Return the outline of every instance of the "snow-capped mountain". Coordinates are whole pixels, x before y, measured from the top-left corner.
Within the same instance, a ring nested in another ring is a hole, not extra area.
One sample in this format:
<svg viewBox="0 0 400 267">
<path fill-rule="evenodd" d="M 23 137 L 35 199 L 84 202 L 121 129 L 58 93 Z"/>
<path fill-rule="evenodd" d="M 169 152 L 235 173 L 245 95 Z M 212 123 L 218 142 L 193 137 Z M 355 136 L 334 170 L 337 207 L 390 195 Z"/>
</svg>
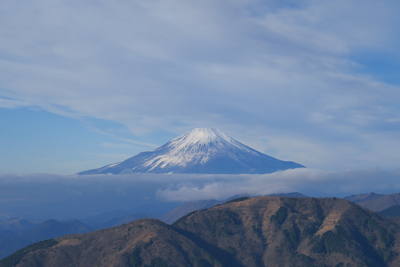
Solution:
<svg viewBox="0 0 400 267">
<path fill-rule="evenodd" d="M 233 139 L 216 129 L 200 128 L 195 128 L 189 132 L 172 140 L 160 147 L 150 152 L 143 152 L 124 161 L 117 163 L 108 165 L 101 168 L 80 172 L 79 175 L 100 174 L 105 174 L 110 173 L 114 174 L 127 173 L 191 173 L 214 174 L 237 174 L 248 173 L 253 174 L 270 173 L 282 170 L 305 167 L 292 161 L 282 161 L 259 152 Z"/>
</svg>

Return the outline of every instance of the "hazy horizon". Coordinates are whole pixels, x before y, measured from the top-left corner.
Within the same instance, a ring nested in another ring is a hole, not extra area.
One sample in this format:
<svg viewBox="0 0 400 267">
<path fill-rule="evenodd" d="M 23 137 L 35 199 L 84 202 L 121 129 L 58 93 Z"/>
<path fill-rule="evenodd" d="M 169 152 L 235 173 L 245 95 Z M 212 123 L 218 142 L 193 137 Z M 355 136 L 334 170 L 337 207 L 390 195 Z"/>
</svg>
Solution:
<svg viewBox="0 0 400 267">
<path fill-rule="evenodd" d="M 256 196 L 281 193 L 299 192 L 311 197 L 343 197 L 355 194 L 372 192 L 386 194 L 399 192 L 400 186 L 400 171 L 387 171 L 380 169 L 355 170 L 338 172 L 334 172 L 303 168 L 276 172 L 269 174 L 252 175 L 248 174 L 233 175 L 221 174 L 217 175 L 207 174 L 153 174 L 143 173 L 111 175 L 77 175 L 67 176 L 46 174 L 16 175 L 0 175 L 0 220 L 13 217 L 21 217 L 37 220 L 56 219 L 61 220 L 69 218 L 79 219 L 104 212 L 118 210 L 130 210 L 135 213 L 154 213 L 160 215 L 169 211 L 173 207 L 188 201 L 217 199 L 221 200 L 236 196 Z"/>
</svg>

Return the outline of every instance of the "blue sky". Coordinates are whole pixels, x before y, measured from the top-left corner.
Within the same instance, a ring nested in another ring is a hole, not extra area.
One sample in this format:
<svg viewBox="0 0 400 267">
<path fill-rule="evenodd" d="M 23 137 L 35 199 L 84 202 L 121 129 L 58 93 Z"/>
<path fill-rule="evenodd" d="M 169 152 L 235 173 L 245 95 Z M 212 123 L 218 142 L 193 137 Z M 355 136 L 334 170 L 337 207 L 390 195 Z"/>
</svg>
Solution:
<svg viewBox="0 0 400 267">
<path fill-rule="evenodd" d="M 330 1 L 271 1 L 241 0 L 237 1 L 125 0 L 110 1 L 22 0 L 4 0 L 0 13 L 0 173 L 40 173 L 71 174 L 126 159 L 142 151 L 150 150 L 196 127 L 214 127 L 247 145 L 279 159 L 295 161 L 313 169 L 340 171 L 378 167 L 391 170 L 399 168 L 400 134 L 400 68 L 399 1 L 346 0 Z"/>
</svg>

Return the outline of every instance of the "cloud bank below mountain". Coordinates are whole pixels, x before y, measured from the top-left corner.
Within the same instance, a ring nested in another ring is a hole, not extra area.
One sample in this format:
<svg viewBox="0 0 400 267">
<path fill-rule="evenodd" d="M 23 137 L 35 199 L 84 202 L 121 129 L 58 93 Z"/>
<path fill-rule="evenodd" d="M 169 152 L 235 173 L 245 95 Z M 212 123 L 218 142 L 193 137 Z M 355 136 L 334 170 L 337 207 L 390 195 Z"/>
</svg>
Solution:
<svg viewBox="0 0 400 267">
<path fill-rule="evenodd" d="M 308 169 L 293 169 L 270 174 L 254 175 L 240 175 L 228 177 L 221 177 L 205 181 L 199 186 L 198 185 L 178 184 L 165 189 L 159 189 L 156 194 L 162 198 L 171 201 L 184 201 L 206 199 L 223 199 L 235 195 L 263 195 L 286 192 L 300 192 L 310 196 L 334 196 L 343 197 L 348 195 L 374 191 L 386 193 L 395 192 L 400 189 L 400 171 L 385 171 L 378 169 L 336 172 Z"/>
<path fill-rule="evenodd" d="M 84 217 L 106 211 L 119 209 L 143 211 L 149 207 L 163 203 L 174 203 L 178 204 L 186 201 L 206 199 L 223 199 L 236 195 L 264 195 L 274 193 L 292 192 L 297 191 L 310 196 L 318 197 L 333 196 L 342 197 L 354 194 L 370 192 L 383 193 L 392 193 L 400 191 L 400 170 L 386 171 L 379 169 L 359 170 L 339 172 L 332 172 L 309 169 L 296 169 L 261 175 L 223 175 L 151 174 L 62 176 L 46 174 L 22 175 L 0 175 L 0 218 L 19 217 L 41 220 L 52 218 L 59 219 Z"/>
</svg>

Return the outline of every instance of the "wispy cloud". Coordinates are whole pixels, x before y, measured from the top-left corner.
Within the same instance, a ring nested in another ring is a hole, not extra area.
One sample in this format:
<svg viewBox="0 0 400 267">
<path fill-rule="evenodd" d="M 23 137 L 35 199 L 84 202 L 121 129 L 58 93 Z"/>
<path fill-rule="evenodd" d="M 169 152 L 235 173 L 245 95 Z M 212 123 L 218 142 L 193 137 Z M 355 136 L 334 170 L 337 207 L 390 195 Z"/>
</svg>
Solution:
<svg viewBox="0 0 400 267">
<path fill-rule="evenodd" d="M 30 106 L 30 105 L 22 101 L 14 100 L 10 99 L 0 98 L 0 108 L 18 108 L 23 107 Z"/>
<path fill-rule="evenodd" d="M 0 106 L 4 108 L 35 106 L 64 116 L 95 118 L 119 123 L 137 135 L 163 130 L 181 134 L 195 126 L 216 127 L 262 151 L 269 150 L 279 151 L 275 156 L 296 161 L 311 167 L 328 169 L 371 166 L 393 167 L 398 164 L 394 156 L 398 150 L 400 125 L 393 120 L 400 112 L 399 85 L 392 85 L 364 69 L 372 69 L 356 59 L 364 56 L 384 54 L 391 58 L 400 58 L 398 46 L 399 5 L 397 1 L 365 1 L 361 4 L 357 0 L 323 1 L 268 1 L 248 0 L 236 2 L 215 1 L 188 2 L 179 0 L 167 1 L 102 1 L 73 3 L 65 0 L 58 0 L 51 3 L 44 1 L 6 1 L 0 10 L 1 35 L 0 54 L 0 96 L 15 100 L 0 100 Z M 154 147 L 152 143 L 123 139 L 131 143 Z M 393 146 L 387 146 L 388 129 L 398 135 L 390 135 Z"/>
<path fill-rule="evenodd" d="M 130 145 L 125 143 L 116 143 L 104 142 L 106 143 L 102 143 L 103 148 L 104 147 L 111 148 L 122 148 L 130 149 L 134 148 Z"/>
<path fill-rule="evenodd" d="M 123 154 L 107 153 L 95 153 L 91 152 L 87 154 L 89 154 L 98 156 L 111 159 L 114 160 L 121 159 L 125 159 L 131 157 L 131 155 L 129 154 Z M 114 161 L 113 163 L 115 163 Z M 114 147 L 115 149 L 115 146 Z"/>
</svg>

